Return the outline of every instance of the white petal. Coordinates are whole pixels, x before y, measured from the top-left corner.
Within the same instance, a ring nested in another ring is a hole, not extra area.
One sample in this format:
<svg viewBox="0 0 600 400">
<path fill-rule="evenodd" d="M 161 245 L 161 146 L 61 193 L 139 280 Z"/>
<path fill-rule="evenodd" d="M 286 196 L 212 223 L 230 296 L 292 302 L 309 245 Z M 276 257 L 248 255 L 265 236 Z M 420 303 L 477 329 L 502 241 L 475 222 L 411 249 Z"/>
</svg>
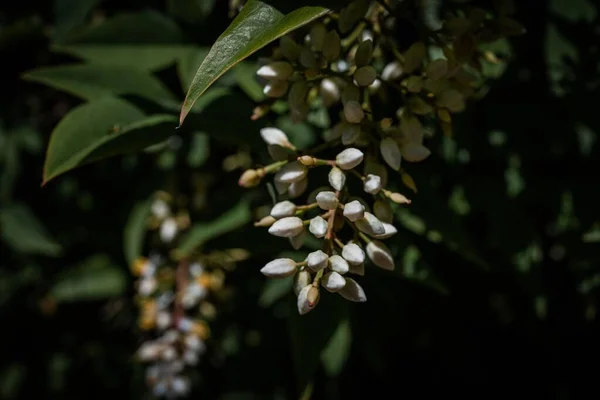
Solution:
<svg viewBox="0 0 600 400">
<path fill-rule="evenodd" d="M 392 257 L 391 252 L 381 241 L 373 240 L 367 244 L 366 251 L 368 256 L 375 265 L 381 268 L 388 270 L 394 270 L 394 261 Z"/>
<path fill-rule="evenodd" d="M 344 277 L 338 273 L 333 271 L 323 275 L 321 283 L 323 284 L 321 285 L 330 292 L 337 292 L 341 290 L 346 285 L 346 281 Z"/>
<path fill-rule="evenodd" d="M 307 264 L 310 269 L 316 272 L 317 271 L 323 269 L 327 266 L 328 262 L 328 255 L 321 250 L 317 250 L 308 254 L 307 260 Z"/>
<path fill-rule="evenodd" d="M 334 255 L 330 257 L 329 258 L 329 268 L 333 271 L 337 272 L 340 274 L 344 274 L 348 272 L 349 270 L 349 265 L 347 261 L 345 259 L 338 255 Z"/>
<path fill-rule="evenodd" d="M 261 77 L 266 79 L 270 79 L 287 80 L 293 73 L 293 68 L 291 64 L 285 61 L 275 61 L 263 66 L 257 71 L 257 75 Z"/>
<path fill-rule="evenodd" d="M 286 217 L 276 221 L 269 229 L 269 233 L 275 236 L 282 237 L 291 237 L 299 235 L 303 231 L 304 227 L 303 222 L 300 218 L 296 217 Z"/>
<path fill-rule="evenodd" d="M 294 293 L 298 296 L 301 290 L 312 283 L 312 279 L 310 273 L 306 270 L 302 270 L 297 273 L 294 277 L 294 283 L 293 285 Z"/>
<path fill-rule="evenodd" d="M 344 170 L 348 170 L 353 168 L 360 164 L 364 158 L 364 154 L 359 150 L 355 148 L 348 148 L 341 152 L 336 156 L 336 163 L 338 167 Z"/>
<path fill-rule="evenodd" d="M 343 213 L 344 217 L 348 218 L 350 221 L 354 222 L 363 218 L 365 213 L 365 209 L 364 205 L 357 200 L 355 200 L 345 204 Z"/>
<path fill-rule="evenodd" d="M 261 136 L 266 143 L 272 145 L 278 145 L 284 147 L 291 145 L 287 136 L 284 132 L 277 128 L 271 127 L 261 128 L 260 132 Z"/>
<path fill-rule="evenodd" d="M 315 237 L 320 238 L 324 237 L 327 231 L 328 225 L 327 221 L 321 217 L 320 216 L 316 216 L 310 220 L 309 230 Z"/>
<path fill-rule="evenodd" d="M 361 247 L 354 243 L 350 243 L 343 246 L 342 252 L 342 257 L 347 260 L 350 265 L 355 265 L 362 264 L 365 260 L 365 254 Z"/>
<path fill-rule="evenodd" d="M 364 182 L 364 191 L 371 194 L 376 195 L 380 191 L 382 187 L 381 183 L 381 179 L 378 175 L 368 174 Z"/>
<path fill-rule="evenodd" d="M 380 235 L 385 233 L 385 229 L 382 222 L 376 217 L 372 214 L 366 211 L 363 218 L 356 221 L 355 223 L 357 228 L 363 232 L 369 235 L 373 236 Z"/>
<path fill-rule="evenodd" d="M 297 182 L 295 182 L 289 185 L 288 189 L 288 193 L 291 199 L 292 198 L 296 198 L 302 195 L 306 190 L 308 186 L 308 179 L 305 178 Z"/>
<path fill-rule="evenodd" d="M 397 233 L 397 228 L 393 225 L 389 223 L 383 222 L 383 224 L 385 231 L 383 234 L 378 235 L 374 235 L 375 238 L 380 239 L 386 239 L 392 236 Z"/>
<path fill-rule="evenodd" d="M 275 177 L 275 181 L 282 183 L 292 184 L 293 183 L 298 182 L 305 178 L 308 172 L 306 167 L 295 160 L 294 162 L 285 165 L 276 173 Z"/>
<path fill-rule="evenodd" d="M 272 261 L 267 264 L 261 269 L 261 273 L 269 277 L 276 278 L 280 278 L 290 276 L 296 272 L 297 266 L 296 262 L 294 260 L 286 258 L 281 258 Z"/>
<path fill-rule="evenodd" d="M 323 191 L 318 193 L 316 197 L 316 201 L 320 208 L 324 210 L 334 210 L 339 206 L 339 201 L 337 197 L 334 192 L 330 191 Z"/>
<path fill-rule="evenodd" d="M 342 170 L 336 167 L 333 167 L 330 172 L 328 177 L 330 185 L 337 191 L 341 191 L 345 184 L 346 178 L 346 177 Z"/>
<path fill-rule="evenodd" d="M 275 204 L 270 213 L 271 216 L 278 219 L 281 218 L 294 216 L 296 209 L 296 205 L 290 201 L 286 200 Z"/>
<path fill-rule="evenodd" d="M 346 284 L 343 289 L 338 292 L 342 297 L 350 301 L 357 302 L 366 302 L 367 300 L 366 295 L 363 289 L 356 281 L 351 278 L 346 278 Z"/>
<path fill-rule="evenodd" d="M 312 310 L 312 308 L 308 300 L 308 295 L 309 291 L 312 287 L 312 285 L 307 285 L 299 292 L 297 300 L 297 307 L 300 314 L 303 315 L 307 313 Z"/>
</svg>

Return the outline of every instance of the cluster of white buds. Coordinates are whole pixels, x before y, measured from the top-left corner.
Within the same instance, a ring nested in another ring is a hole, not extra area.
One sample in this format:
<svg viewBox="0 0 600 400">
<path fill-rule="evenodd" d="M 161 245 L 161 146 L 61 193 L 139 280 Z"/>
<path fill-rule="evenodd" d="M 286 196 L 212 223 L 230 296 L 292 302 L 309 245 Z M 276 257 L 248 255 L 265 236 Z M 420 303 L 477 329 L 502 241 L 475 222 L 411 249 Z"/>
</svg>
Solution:
<svg viewBox="0 0 600 400">
<path fill-rule="evenodd" d="M 394 259 L 391 251 L 382 241 L 398 232 L 393 224 L 393 204 L 410 204 L 405 196 L 392 190 L 399 181 L 416 193 L 417 187 L 404 164 L 425 161 L 432 154 L 423 142 L 438 128 L 446 135 L 451 135 L 452 115 L 463 111 L 467 100 L 476 93 L 483 54 L 477 47 L 477 43 L 493 41 L 502 36 L 521 33 L 518 23 L 510 18 L 510 0 L 499 0 L 496 14 L 468 5 L 449 14 L 439 29 L 416 29 L 422 35 L 406 43 L 394 34 L 397 24 L 419 24 L 406 18 L 403 2 L 354 0 L 336 14 L 330 14 L 306 27 L 281 38 L 268 61 L 256 73 L 264 83 L 264 93 L 269 99 L 255 109 L 254 119 L 267 116 L 276 99 L 286 99 L 292 122 L 309 121 L 311 111 L 321 110 L 328 114 L 331 126 L 323 131 L 323 142 L 314 149 L 302 151 L 292 144 L 285 133 L 274 127 L 261 129 L 261 135 L 274 162 L 262 168 L 245 170 L 238 182 L 242 187 L 257 186 L 267 174 L 274 174 L 274 185 L 279 197 L 271 212 L 254 225 L 268 228 L 272 235 L 288 238 L 295 249 L 300 249 L 307 234 L 323 240 L 322 250 L 311 253 L 302 263 L 287 259 L 275 259 L 261 270 L 269 277 L 295 276 L 299 313 L 306 313 L 318 303 L 321 286 L 352 301 L 366 301 L 364 291 L 348 274 L 363 275 L 365 257 L 379 267 L 390 270 L 394 268 Z M 292 202 L 309 190 L 309 170 L 320 167 L 329 168 L 328 188 L 319 187 L 309 194 L 306 203 L 299 205 Z M 353 195 L 356 185 L 346 180 L 348 176 L 358 179 L 364 193 L 360 196 Z"/>
<path fill-rule="evenodd" d="M 172 246 L 178 235 L 190 223 L 181 223 L 188 220 L 184 211 L 174 216 L 170 207 L 171 197 L 165 193 L 159 193 L 152 204 L 148 227 L 154 233 L 154 238 L 158 244 L 151 252 L 149 257 L 139 257 L 132 265 L 132 274 L 136 276 L 137 302 L 140 311 L 139 328 L 147 334 L 147 339 L 142 343 L 137 352 L 137 358 L 142 362 L 150 364 L 146 371 L 146 380 L 154 396 L 171 398 L 185 396 L 190 392 L 191 382 L 186 373 L 186 368 L 196 366 L 206 349 L 205 341 L 209 338 L 210 331 L 207 321 L 214 318 L 216 310 L 210 296 L 222 289 L 225 275 L 222 270 L 211 266 L 209 257 L 197 256 L 192 258 L 175 260 L 170 257 Z"/>
</svg>

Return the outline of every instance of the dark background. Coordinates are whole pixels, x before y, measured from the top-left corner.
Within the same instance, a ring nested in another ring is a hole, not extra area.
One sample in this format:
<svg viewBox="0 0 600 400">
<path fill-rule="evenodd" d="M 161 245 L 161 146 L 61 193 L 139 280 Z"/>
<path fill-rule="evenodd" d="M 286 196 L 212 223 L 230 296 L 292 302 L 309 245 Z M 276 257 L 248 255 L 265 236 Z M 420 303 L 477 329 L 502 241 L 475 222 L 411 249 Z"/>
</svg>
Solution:
<svg viewBox="0 0 600 400">
<path fill-rule="evenodd" d="M 600 251 L 599 145 L 600 35 L 598 11 L 590 0 L 517 2 L 516 18 L 528 31 L 497 51 L 504 63 L 490 72 L 489 93 L 456 119 L 453 140 L 439 137 L 432 143 L 433 156 L 409 170 L 420 186 L 409 212 L 403 214 L 396 254 L 400 271 L 393 277 L 375 270 L 363 279 L 369 302 L 350 306 L 352 342 L 347 364 L 339 376 L 330 377 L 320 366 L 315 377 L 313 398 L 367 398 L 382 394 L 402 398 L 526 398 L 572 399 L 597 397 L 599 325 L 597 315 Z M 210 46 L 230 21 L 227 1 L 194 2 L 198 14 L 180 11 L 175 1 L 100 1 L 79 15 L 69 1 L 37 1 L 8 2 L 0 7 L 0 208 L 2 217 L 0 249 L 0 399 L 129 398 L 146 398 L 142 367 L 131 358 L 142 338 L 137 325 L 132 282 L 122 250 L 122 231 L 134 203 L 169 184 L 188 192 L 194 169 L 155 153 L 113 158 L 68 174 L 40 188 L 45 145 L 54 126 L 79 100 L 55 89 L 21 79 L 23 73 L 33 68 L 72 62 L 70 57 L 50 51 L 52 46 L 85 29 L 94 19 L 151 10 L 175 21 L 182 33 L 181 43 Z M 236 269 L 227 280 L 236 293 L 214 324 L 214 344 L 198 369 L 199 384 L 191 397 L 235 399 L 299 398 L 286 313 L 287 297 L 266 308 L 258 304 L 264 282 L 257 269 L 270 257 L 266 249 Z M 68 272 L 98 253 L 108 258 L 119 289 L 108 289 L 97 297 L 53 299 L 56 285 L 68 278 Z M 242 193 L 235 186 L 239 172 L 219 172 L 220 159 L 236 150 L 236 145 L 216 144 L 203 171 L 221 184 L 214 191 L 216 199 L 230 199 Z M 32 252 L 13 243 L 25 240 L 6 219 L 13 215 L 23 225 L 31 222 L 21 214 L 23 206 L 49 242 Z M 249 226 L 214 245 L 264 242 L 266 236 Z M 180 99 L 185 95 L 172 66 L 156 73 Z M 307 344 L 320 333 L 310 329 L 304 333 Z M 279 250 L 288 244 L 266 240 Z M 198 212 L 201 219 L 213 213 L 214 209 Z M 249 102 L 239 116 L 249 115 Z M 433 230 L 444 239 L 434 240 Z"/>
</svg>

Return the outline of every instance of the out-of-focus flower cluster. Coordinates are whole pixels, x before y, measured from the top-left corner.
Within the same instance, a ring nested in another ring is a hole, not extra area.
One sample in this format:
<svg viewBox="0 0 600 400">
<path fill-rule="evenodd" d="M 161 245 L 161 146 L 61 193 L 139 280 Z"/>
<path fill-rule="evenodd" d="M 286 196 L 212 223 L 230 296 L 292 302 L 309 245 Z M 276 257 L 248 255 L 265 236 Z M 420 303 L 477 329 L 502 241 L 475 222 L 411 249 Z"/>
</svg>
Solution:
<svg viewBox="0 0 600 400">
<path fill-rule="evenodd" d="M 299 312 L 303 314 L 313 309 L 320 299 L 320 287 L 356 302 L 367 301 L 363 289 L 350 275 L 363 275 L 365 260 L 369 259 L 376 266 L 389 270 L 394 269 L 394 256 L 383 240 L 395 235 L 393 204 L 408 205 L 411 200 L 395 190 L 397 178 L 407 187 L 416 192 L 416 184 L 405 168 L 405 163 L 416 163 L 427 159 L 431 153 L 424 143 L 436 130 L 451 136 L 453 115 L 464 111 L 467 100 L 476 94 L 480 83 L 481 58 L 493 59 L 493 53 L 478 51 L 478 45 L 523 32 L 523 28 L 508 16 L 513 12 L 511 0 L 495 1 L 496 9 L 491 11 L 456 3 L 444 17 L 438 30 L 433 29 L 416 17 L 414 8 L 419 2 L 354 0 L 337 14 L 331 14 L 307 27 L 282 38 L 270 57 L 256 72 L 269 100 L 255 107 L 253 119 L 267 116 L 276 102 L 286 101 L 291 120 L 297 123 L 307 120 L 312 110 L 325 107 L 332 125 L 323 131 L 323 143 L 313 149 L 300 151 L 282 130 L 272 127 L 262 129 L 260 133 L 274 162 L 262 168 L 246 170 L 239 179 L 240 186 L 251 187 L 258 185 L 267 174 L 274 174 L 274 185 L 279 198 L 269 214 L 255 224 L 267 228 L 272 235 L 288 238 L 295 249 L 300 249 L 307 233 L 323 240 L 322 249 L 311 253 L 302 263 L 285 258 L 272 261 L 261 270 L 265 275 L 276 278 L 294 275 Z M 295 203 L 307 190 L 312 169 L 328 168 L 328 187 L 320 187 L 309 194 L 305 203 Z M 416 33 L 413 41 L 407 44 L 405 35 L 397 35 L 403 24 L 410 25 Z"/>
<path fill-rule="evenodd" d="M 216 302 L 228 294 L 224 286 L 225 274 L 224 270 L 248 255 L 241 250 L 235 249 L 231 251 L 197 255 L 187 258 L 174 257 L 173 247 L 177 238 L 189 225 L 189 218 L 185 210 L 175 213 L 172 206 L 173 201 L 170 195 L 161 192 L 156 195 L 152 205 L 148 224 L 151 250 L 148 257 L 139 258 L 132 264 L 132 272 L 137 277 L 136 286 L 136 300 L 140 310 L 139 327 L 145 334 L 145 340 L 137 350 L 137 358 L 142 362 L 149 364 L 146 371 L 146 380 L 154 395 L 158 397 L 181 397 L 187 395 L 191 388 L 191 382 L 186 373 L 186 368 L 197 366 L 206 350 L 206 340 L 210 337 L 209 321 L 215 318 L 217 311 Z"/>
</svg>

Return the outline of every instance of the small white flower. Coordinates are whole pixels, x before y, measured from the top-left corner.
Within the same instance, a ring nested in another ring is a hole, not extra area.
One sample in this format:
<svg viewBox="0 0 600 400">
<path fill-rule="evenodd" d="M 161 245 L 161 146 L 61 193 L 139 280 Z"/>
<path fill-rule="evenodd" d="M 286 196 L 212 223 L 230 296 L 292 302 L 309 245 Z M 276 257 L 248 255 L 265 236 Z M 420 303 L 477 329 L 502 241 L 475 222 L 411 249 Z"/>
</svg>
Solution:
<svg viewBox="0 0 600 400">
<path fill-rule="evenodd" d="M 309 302 L 308 295 L 311 288 L 314 287 L 310 284 L 306 286 L 299 292 L 297 300 L 297 307 L 300 314 L 303 315 L 307 313 L 313 309 L 314 305 Z"/>
<path fill-rule="evenodd" d="M 343 289 L 338 292 L 342 297 L 350 301 L 357 302 L 366 302 L 367 300 L 366 295 L 363 289 L 356 281 L 351 278 L 346 278 L 346 284 Z"/>
<path fill-rule="evenodd" d="M 296 209 L 296 205 L 290 201 L 286 200 L 278 203 L 274 205 L 270 212 L 271 216 L 278 219 L 281 218 L 294 216 Z"/>
<path fill-rule="evenodd" d="M 308 254 L 307 260 L 307 264 L 309 268 L 315 272 L 325 268 L 328 262 L 328 255 L 321 250 L 317 250 Z"/>
<path fill-rule="evenodd" d="M 287 80 L 293 73 L 293 67 L 289 62 L 285 61 L 275 61 L 270 63 L 259 68 L 256 74 L 261 77 L 267 79 Z"/>
<path fill-rule="evenodd" d="M 365 66 L 358 68 L 354 74 L 354 78 L 359 86 L 370 86 L 374 82 L 377 77 L 376 70 L 371 66 Z"/>
<path fill-rule="evenodd" d="M 360 125 L 357 124 L 343 123 L 342 128 L 342 145 L 350 145 L 356 142 L 360 135 L 361 134 Z"/>
<path fill-rule="evenodd" d="M 330 292 L 337 292 L 341 290 L 346 285 L 346 281 L 344 277 L 338 273 L 333 271 L 323 275 L 321 282 L 323 287 Z"/>
<path fill-rule="evenodd" d="M 296 217 L 286 217 L 276 221 L 268 230 L 269 233 L 275 236 L 282 237 L 291 237 L 299 235 L 303 231 L 304 227 L 303 222 L 300 218 Z"/>
<path fill-rule="evenodd" d="M 381 178 L 377 175 L 372 174 L 368 174 L 364 182 L 364 191 L 371 194 L 376 195 L 382 188 L 381 182 Z"/>
<path fill-rule="evenodd" d="M 344 106 L 344 115 L 347 121 L 351 123 L 359 123 L 363 120 L 364 116 L 364 112 L 360 104 L 356 101 L 347 101 Z"/>
<path fill-rule="evenodd" d="M 291 245 L 294 250 L 299 250 L 302 246 L 303 245 L 307 235 L 305 230 L 303 230 L 299 235 L 295 236 L 289 238 L 290 242 Z"/>
<path fill-rule="evenodd" d="M 380 239 L 386 239 L 392 236 L 397 233 L 397 228 L 393 225 L 389 223 L 383 222 L 383 224 L 385 231 L 383 234 L 378 235 L 374 235 L 375 238 Z"/>
<path fill-rule="evenodd" d="M 291 184 L 303 180 L 306 176 L 308 171 L 306 167 L 298 162 L 296 161 L 290 163 L 283 166 L 276 174 L 274 179 L 278 182 L 283 183 Z"/>
<path fill-rule="evenodd" d="M 151 207 L 151 211 L 154 216 L 162 220 L 163 219 L 167 217 L 170 213 L 170 209 L 168 205 L 164 200 L 160 199 L 155 199 L 157 200 L 154 200 Z"/>
<path fill-rule="evenodd" d="M 394 270 L 394 261 L 392 257 L 391 252 L 381 241 L 373 240 L 367 244 L 366 251 L 368 256 L 375 265 L 383 269 L 390 270 Z"/>
<path fill-rule="evenodd" d="M 365 259 L 365 254 L 361 247 L 354 243 L 350 243 L 343 246 L 342 252 L 342 257 L 351 265 L 358 265 L 364 263 Z"/>
<path fill-rule="evenodd" d="M 327 231 L 328 225 L 327 221 L 321 217 L 320 216 L 316 216 L 310 220 L 309 229 L 309 230 L 315 237 L 320 238 L 324 237 Z"/>
<path fill-rule="evenodd" d="M 324 210 L 334 210 L 339 206 L 339 201 L 337 197 L 334 192 L 330 191 L 323 191 L 318 193 L 316 197 L 316 201 L 319 207 Z"/>
<path fill-rule="evenodd" d="M 385 233 L 385 229 L 382 222 L 376 217 L 372 214 L 366 211 L 363 218 L 356 221 L 355 223 L 357 228 L 363 232 L 369 235 L 373 236 L 380 235 Z"/>
<path fill-rule="evenodd" d="M 163 330 L 169 327 L 171 323 L 171 316 L 170 312 L 162 311 L 157 313 L 156 320 L 156 325 L 159 330 Z"/>
<path fill-rule="evenodd" d="M 191 264 L 189 268 L 190 273 L 193 277 L 197 277 L 201 275 L 204 271 L 204 266 L 199 262 L 195 262 Z"/>
<path fill-rule="evenodd" d="M 291 144 L 286 134 L 281 130 L 277 128 L 271 127 L 261 128 L 260 132 L 261 136 L 266 143 L 270 145 L 277 145 L 283 147 L 290 147 Z"/>
<path fill-rule="evenodd" d="M 149 361 L 157 359 L 162 349 L 162 346 L 154 342 L 146 342 L 138 349 L 137 354 L 138 358 L 142 361 Z"/>
<path fill-rule="evenodd" d="M 402 74 L 403 72 L 402 68 L 399 62 L 398 61 L 394 61 L 389 63 L 384 67 L 384 68 L 381 75 L 381 78 L 386 81 L 390 81 L 398 79 Z"/>
<path fill-rule="evenodd" d="M 288 193 L 291 199 L 292 198 L 296 198 L 302 195 L 306 190 L 308 186 L 308 180 L 309 179 L 305 178 L 301 180 L 293 183 L 289 185 L 288 189 Z"/>
<path fill-rule="evenodd" d="M 261 273 L 269 277 L 274 278 L 280 278 L 290 276 L 295 273 L 297 268 L 297 264 L 294 260 L 286 258 L 280 258 L 272 261 L 267 264 L 261 269 Z"/>
<path fill-rule="evenodd" d="M 410 162 L 419 162 L 425 160 L 432 152 L 424 146 L 420 144 L 414 143 L 409 142 L 402 146 L 401 151 L 402 157 L 406 160 Z"/>
<path fill-rule="evenodd" d="M 278 98 L 284 96 L 287 91 L 289 86 L 287 81 L 272 80 L 267 83 L 263 89 L 263 93 L 267 96 L 273 98 Z"/>
<path fill-rule="evenodd" d="M 319 92 L 322 99 L 325 107 L 329 107 L 336 103 L 340 100 L 340 90 L 336 83 L 332 79 L 326 78 L 321 81 L 321 83 L 319 88 Z"/>
<path fill-rule="evenodd" d="M 323 56 L 330 62 L 336 61 L 340 57 L 341 47 L 341 43 L 340 38 L 338 34 L 335 30 L 330 30 L 325 36 L 323 46 Z"/>
<path fill-rule="evenodd" d="M 198 353 L 204 353 L 206 349 L 206 345 L 205 344 L 197 335 L 193 334 L 189 334 L 185 336 L 184 340 L 184 344 L 187 348 L 192 350 Z"/>
<path fill-rule="evenodd" d="M 306 270 L 305 269 L 300 271 L 294 276 L 293 290 L 294 289 L 294 294 L 298 295 L 302 289 L 303 288 L 311 284 L 312 280 L 310 273 Z"/>
<path fill-rule="evenodd" d="M 348 170 L 353 168 L 360 164 L 364 158 L 364 154 L 359 150 L 355 148 L 348 148 L 341 152 L 336 156 L 336 165 L 340 168 L 344 170 Z"/>
<path fill-rule="evenodd" d="M 184 396 L 190 391 L 191 385 L 189 379 L 185 377 L 179 376 L 177 376 L 172 380 L 171 385 L 173 392 L 180 396 Z"/>
<path fill-rule="evenodd" d="M 370 64 L 372 56 L 373 50 L 373 42 L 370 38 L 362 41 L 359 45 L 356 51 L 355 56 L 355 63 L 358 67 L 362 67 Z"/>
<path fill-rule="evenodd" d="M 173 218 L 167 218 L 161 223 L 160 230 L 160 234 L 159 232 L 160 237 L 163 242 L 168 243 L 172 241 L 175 237 L 178 232 L 178 228 L 177 221 Z"/>
<path fill-rule="evenodd" d="M 348 272 L 349 270 L 349 265 L 347 261 L 345 259 L 338 255 L 333 255 L 328 260 L 329 264 L 329 268 L 333 271 L 337 272 L 340 274 L 344 274 Z"/>
<path fill-rule="evenodd" d="M 341 191 L 345 185 L 346 177 L 342 170 L 336 167 L 333 167 L 330 171 L 328 177 L 330 185 L 337 191 Z"/>
<path fill-rule="evenodd" d="M 374 204 L 373 208 L 375 216 L 383 222 L 386 223 L 391 223 L 393 220 L 393 210 L 391 206 L 388 201 L 377 200 Z"/>
<path fill-rule="evenodd" d="M 170 346 L 166 346 L 168 347 L 164 347 L 161 354 L 161 358 L 165 361 L 171 361 L 175 360 L 177 356 L 177 352 L 174 347 Z"/>
<path fill-rule="evenodd" d="M 186 349 L 183 353 L 182 358 L 186 365 L 194 366 L 197 365 L 199 361 L 199 355 L 195 352 L 188 349 Z"/>
<path fill-rule="evenodd" d="M 397 142 L 393 139 L 391 137 L 387 137 L 380 142 L 380 150 L 383 158 L 389 166 L 393 169 L 397 171 L 400 169 L 401 159 L 401 154 L 400 149 Z"/>
<path fill-rule="evenodd" d="M 138 288 L 139 294 L 142 296 L 148 296 L 150 295 L 156 290 L 157 286 L 157 282 L 155 278 L 153 277 L 148 277 L 141 280 L 140 280 Z"/>
<path fill-rule="evenodd" d="M 348 218 L 352 223 L 363 218 L 365 212 L 365 208 L 363 204 L 357 200 L 355 200 L 345 204 L 343 213 L 344 217 Z"/>
<path fill-rule="evenodd" d="M 365 271 L 364 263 L 360 264 L 354 265 L 350 265 L 349 273 L 350 273 L 362 276 L 364 275 Z"/>
</svg>

